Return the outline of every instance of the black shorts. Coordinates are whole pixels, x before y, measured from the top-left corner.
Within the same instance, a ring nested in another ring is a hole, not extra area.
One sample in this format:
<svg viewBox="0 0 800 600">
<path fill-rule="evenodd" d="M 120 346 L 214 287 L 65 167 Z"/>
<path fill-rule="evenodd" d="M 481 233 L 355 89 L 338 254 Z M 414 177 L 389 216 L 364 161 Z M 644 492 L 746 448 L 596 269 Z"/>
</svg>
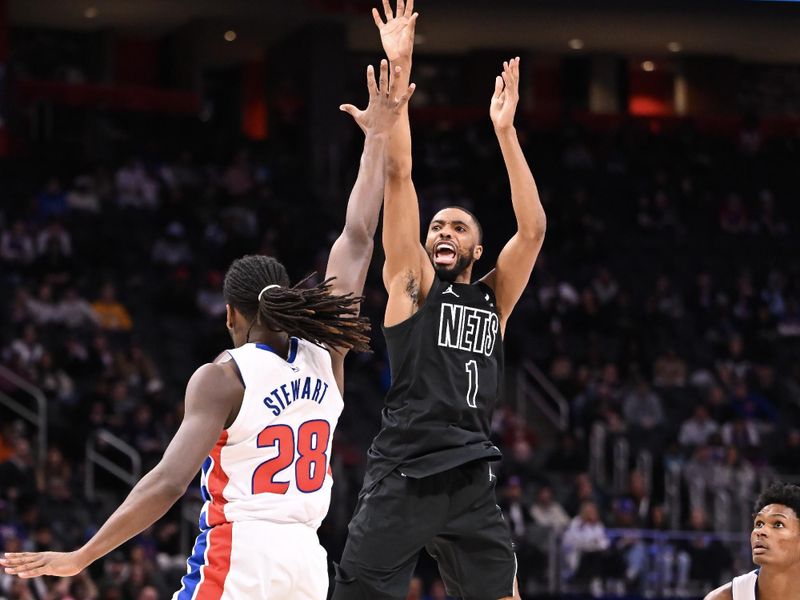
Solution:
<svg viewBox="0 0 800 600">
<path fill-rule="evenodd" d="M 420 550 L 425 547 L 436 561 L 449 596 L 465 600 L 493 600 L 513 596 L 516 561 L 508 527 L 496 502 L 494 487 L 496 480 L 487 461 L 476 461 L 442 473 L 419 479 L 406 477 L 397 469 L 362 491 L 349 527 L 349 534 L 340 564 L 336 566 L 336 586 L 332 600 L 405 600 Z"/>
</svg>

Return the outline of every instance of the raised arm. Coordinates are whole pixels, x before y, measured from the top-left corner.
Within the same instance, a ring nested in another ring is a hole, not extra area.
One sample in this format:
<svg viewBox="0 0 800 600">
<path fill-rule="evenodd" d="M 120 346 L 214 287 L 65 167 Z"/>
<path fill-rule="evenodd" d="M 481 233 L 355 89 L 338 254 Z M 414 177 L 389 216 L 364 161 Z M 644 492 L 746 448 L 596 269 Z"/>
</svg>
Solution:
<svg viewBox="0 0 800 600">
<path fill-rule="evenodd" d="M 412 165 L 410 125 L 406 106 L 390 134 L 386 156 L 386 184 L 384 198 L 384 212 L 383 243 L 386 260 L 383 273 L 385 287 L 389 295 L 385 317 L 385 326 L 392 326 L 405 320 L 416 312 L 433 280 L 433 268 L 420 242 L 420 221 L 417 197 L 411 176 Z M 398 0 L 396 12 L 392 13 L 388 0 L 383 1 L 386 20 L 384 24 L 377 10 L 373 8 L 373 16 L 380 32 L 383 48 L 393 67 L 400 66 L 406 77 L 410 74 L 417 14 L 413 12 L 413 0 L 406 3 L 402 0 Z"/>
<path fill-rule="evenodd" d="M 359 172 L 348 202 L 344 229 L 332 246 L 326 272 L 326 278 L 336 277 L 332 284 L 332 293 L 361 296 L 373 251 L 373 240 L 383 199 L 385 150 L 389 133 L 414 90 L 414 85 L 399 87 L 402 69 L 398 65 L 389 83 L 387 60 L 382 60 L 380 68 L 379 84 L 376 85 L 373 66 L 367 67 L 367 85 L 369 92 L 369 102 L 366 110 L 360 110 L 350 104 L 339 106 L 341 110 L 351 115 L 365 134 L 364 148 L 361 156 Z M 331 350 L 334 372 L 341 392 L 343 388 L 343 360 L 347 350 Z M 396 98 L 401 89 L 402 95 Z"/>
<path fill-rule="evenodd" d="M 503 74 L 497 77 L 490 107 L 490 115 L 501 150 L 510 183 L 513 208 L 517 222 L 517 231 L 502 249 L 495 268 L 481 280 L 494 289 L 501 318 L 501 330 L 504 331 L 507 320 L 527 285 L 542 244 L 546 229 L 546 218 L 535 182 L 519 143 L 513 121 L 519 98 L 519 57 L 504 63 Z"/>
<path fill-rule="evenodd" d="M 159 464 L 139 481 L 122 504 L 91 539 L 81 548 L 73 552 L 7 553 L 0 561 L 6 573 L 28 578 L 44 575 L 65 576 L 75 575 L 97 560 L 155 523 L 184 493 L 217 441 L 233 410 L 241 401 L 243 388 L 234 371 L 226 365 L 207 364 L 197 370 L 188 383 L 185 402 L 185 415 L 182 423 Z"/>
</svg>

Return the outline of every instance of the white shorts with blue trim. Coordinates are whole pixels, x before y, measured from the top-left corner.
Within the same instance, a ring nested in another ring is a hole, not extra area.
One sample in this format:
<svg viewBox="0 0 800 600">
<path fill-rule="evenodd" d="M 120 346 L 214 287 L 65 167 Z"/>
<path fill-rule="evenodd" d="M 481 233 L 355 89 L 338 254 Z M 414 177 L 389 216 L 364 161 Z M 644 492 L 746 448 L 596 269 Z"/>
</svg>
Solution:
<svg viewBox="0 0 800 600">
<path fill-rule="evenodd" d="M 172 596 L 172 600 L 326 600 L 328 588 L 327 554 L 320 544 L 315 529 L 303 524 L 283 524 L 261 521 L 242 521 L 234 523 L 225 523 L 202 531 L 196 541 L 192 555 L 187 562 L 187 574 L 182 577 L 180 589 Z"/>
</svg>

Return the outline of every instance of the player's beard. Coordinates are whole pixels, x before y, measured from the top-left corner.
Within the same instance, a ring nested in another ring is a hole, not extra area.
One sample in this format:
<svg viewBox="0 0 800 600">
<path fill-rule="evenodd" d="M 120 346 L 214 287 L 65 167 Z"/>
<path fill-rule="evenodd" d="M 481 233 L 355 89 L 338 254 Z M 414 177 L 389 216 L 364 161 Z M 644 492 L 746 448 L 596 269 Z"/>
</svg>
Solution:
<svg viewBox="0 0 800 600">
<path fill-rule="evenodd" d="M 458 276 L 472 264 L 472 249 L 469 253 L 459 255 L 454 265 L 448 267 L 442 266 L 437 266 L 431 257 L 436 275 L 441 280 L 450 283 L 454 283 Z"/>
</svg>

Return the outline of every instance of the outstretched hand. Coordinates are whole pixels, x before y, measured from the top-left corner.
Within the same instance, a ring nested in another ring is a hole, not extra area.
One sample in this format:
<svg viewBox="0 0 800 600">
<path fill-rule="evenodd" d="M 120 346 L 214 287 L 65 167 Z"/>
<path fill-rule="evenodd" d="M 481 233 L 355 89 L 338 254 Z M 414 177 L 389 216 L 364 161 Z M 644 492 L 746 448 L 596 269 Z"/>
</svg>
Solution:
<svg viewBox="0 0 800 600">
<path fill-rule="evenodd" d="M 507 129 L 513 127 L 515 113 L 519 98 L 519 56 L 503 63 L 503 71 L 501 75 L 496 77 L 495 87 L 490 106 L 490 116 L 495 130 Z"/>
<path fill-rule="evenodd" d="M 390 82 L 388 75 L 388 64 L 385 59 L 381 61 L 379 81 L 376 86 L 374 70 L 371 64 L 367 69 L 367 85 L 369 92 L 369 102 L 366 110 L 361 110 L 351 104 L 342 104 L 339 109 L 351 115 L 364 132 L 376 134 L 387 133 L 392 128 L 403 108 L 414 93 L 415 84 L 410 84 L 398 98 L 400 75 L 402 70 L 401 66 L 396 66 Z"/>
<path fill-rule="evenodd" d="M 410 60 L 413 51 L 415 26 L 418 14 L 413 12 L 414 0 L 397 0 L 396 13 L 392 12 L 389 0 L 383 0 L 383 5 L 386 23 L 384 23 L 378 10 L 373 7 L 372 12 L 375 23 L 379 30 L 384 51 L 388 59 L 393 62 L 400 60 Z"/>
<path fill-rule="evenodd" d="M 13 575 L 26 579 L 46 575 L 64 577 L 75 576 L 87 566 L 80 562 L 75 552 L 42 552 L 38 553 L 28 552 L 20 553 L 6 553 L 0 560 L 0 564 L 4 569 L 6 574 Z"/>
</svg>

